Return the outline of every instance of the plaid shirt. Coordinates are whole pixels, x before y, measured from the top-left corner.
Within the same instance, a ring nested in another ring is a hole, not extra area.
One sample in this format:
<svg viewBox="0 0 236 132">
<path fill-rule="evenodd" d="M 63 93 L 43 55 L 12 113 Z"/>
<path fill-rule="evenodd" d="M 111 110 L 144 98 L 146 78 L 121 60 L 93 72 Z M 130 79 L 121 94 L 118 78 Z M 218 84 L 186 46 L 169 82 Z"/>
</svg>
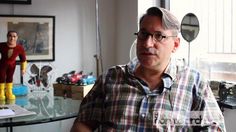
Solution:
<svg viewBox="0 0 236 132">
<path fill-rule="evenodd" d="M 210 88 L 209 88 L 207 83 L 203 81 L 199 73 L 193 69 L 187 68 L 183 68 L 182 70 L 178 70 L 175 64 L 171 62 L 166 69 L 162 77 L 163 85 L 155 90 L 150 91 L 146 83 L 143 81 L 135 77 L 133 73 L 138 64 L 138 60 L 132 60 L 129 64 L 112 67 L 103 75 L 99 78 L 93 88 L 83 100 L 80 107 L 79 115 L 76 121 L 90 121 L 94 120 L 99 122 L 100 127 L 99 128 L 100 131 L 137 131 L 141 132 L 146 131 L 199 131 L 225 131 L 224 119 Z"/>
</svg>

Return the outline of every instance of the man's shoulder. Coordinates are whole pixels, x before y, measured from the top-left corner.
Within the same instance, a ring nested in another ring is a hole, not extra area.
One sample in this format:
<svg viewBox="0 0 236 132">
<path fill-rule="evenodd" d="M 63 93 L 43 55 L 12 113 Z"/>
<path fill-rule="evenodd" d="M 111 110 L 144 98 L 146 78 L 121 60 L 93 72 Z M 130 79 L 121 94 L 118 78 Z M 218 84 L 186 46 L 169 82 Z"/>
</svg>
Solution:
<svg viewBox="0 0 236 132">
<path fill-rule="evenodd" d="M 204 80 L 205 79 L 199 70 L 195 68 L 190 67 L 186 67 L 184 68 L 180 71 L 177 73 L 177 78 L 186 78 L 187 80 L 187 78 L 191 80 L 197 81 L 197 82 L 203 79 Z"/>
<path fill-rule="evenodd" d="M 199 70 L 195 68 L 187 66 L 185 67 L 181 70 L 180 69 L 180 73 L 184 73 L 185 74 L 187 73 L 190 74 L 188 73 L 193 74 L 195 75 L 196 74 L 200 74 Z"/>
<path fill-rule="evenodd" d="M 114 66 L 113 66 L 107 69 L 103 74 L 103 76 L 107 78 L 107 77 L 109 78 L 113 77 L 112 78 L 122 77 L 121 76 L 125 74 L 126 70 L 124 69 L 126 69 L 126 65 L 116 65 Z"/>
<path fill-rule="evenodd" d="M 117 65 L 110 67 L 107 71 L 107 73 L 116 73 L 125 72 L 125 69 L 127 65 Z"/>
</svg>

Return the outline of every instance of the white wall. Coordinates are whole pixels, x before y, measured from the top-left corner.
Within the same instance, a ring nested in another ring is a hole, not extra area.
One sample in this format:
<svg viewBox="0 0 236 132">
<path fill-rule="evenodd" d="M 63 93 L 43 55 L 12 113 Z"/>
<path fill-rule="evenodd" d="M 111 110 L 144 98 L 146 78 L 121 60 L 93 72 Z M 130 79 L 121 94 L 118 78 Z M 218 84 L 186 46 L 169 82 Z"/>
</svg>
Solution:
<svg viewBox="0 0 236 132">
<path fill-rule="evenodd" d="M 116 54 L 117 52 L 115 46 L 116 48 L 117 40 L 117 17 L 117 5 L 118 1 L 114 0 L 98 0 L 99 8 L 98 13 L 99 11 L 99 23 L 101 40 L 102 52 L 103 68 L 104 70 L 111 66 L 115 65 L 116 63 Z"/>
<path fill-rule="evenodd" d="M 116 47 L 117 55 L 117 64 L 124 64 L 128 62 L 129 60 L 129 51 L 132 44 L 136 37 L 135 38 L 134 32 L 137 32 L 137 24 L 138 8 L 137 10 L 138 5 L 138 1 L 136 0 L 119 0 L 118 4 L 116 5 L 118 6 L 117 13 L 117 24 L 117 43 Z"/>
</svg>

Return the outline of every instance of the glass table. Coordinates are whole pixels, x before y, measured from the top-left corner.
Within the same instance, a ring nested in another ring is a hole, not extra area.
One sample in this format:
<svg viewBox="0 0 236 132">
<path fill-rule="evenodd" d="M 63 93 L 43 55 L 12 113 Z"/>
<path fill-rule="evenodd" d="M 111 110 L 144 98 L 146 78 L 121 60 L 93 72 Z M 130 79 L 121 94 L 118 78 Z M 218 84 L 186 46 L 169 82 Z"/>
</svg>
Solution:
<svg viewBox="0 0 236 132">
<path fill-rule="evenodd" d="M 30 115 L 26 116 L 18 117 L 3 119 L 0 120 L 0 127 L 6 127 L 8 132 L 8 129 L 10 129 L 10 132 L 12 132 L 14 126 L 20 126 L 36 124 L 45 123 L 63 120 L 76 117 L 78 113 L 81 100 L 74 100 L 70 98 L 66 98 L 53 95 L 53 91 L 52 90 L 50 91 L 38 91 L 30 92 L 27 96 L 17 97 L 15 101 L 16 102 L 6 102 L 5 104 L 13 103 L 18 105 L 30 111 L 37 113 L 36 115 Z"/>
</svg>

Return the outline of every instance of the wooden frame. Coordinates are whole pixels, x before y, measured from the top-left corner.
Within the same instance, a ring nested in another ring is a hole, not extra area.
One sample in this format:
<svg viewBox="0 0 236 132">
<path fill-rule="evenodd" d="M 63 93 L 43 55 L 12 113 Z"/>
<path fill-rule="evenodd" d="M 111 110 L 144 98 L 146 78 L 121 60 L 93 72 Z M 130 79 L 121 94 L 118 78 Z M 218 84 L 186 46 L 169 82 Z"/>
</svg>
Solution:
<svg viewBox="0 0 236 132">
<path fill-rule="evenodd" d="M 54 49 L 55 43 L 54 45 L 55 39 L 55 16 L 39 16 L 19 15 L 0 15 L 0 42 L 3 42 L 7 40 L 6 35 L 9 30 L 13 30 L 18 32 L 18 36 L 19 36 L 18 40 L 19 44 L 22 44 L 26 52 L 27 57 L 27 61 L 31 62 L 32 61 L 53 61 L 55 60 Z"/>
<path fill-rule="evenodd" d="M 31 4 L 31 0 L 0 0 L 0 3 L 11 4 Z"/>
</svg>

